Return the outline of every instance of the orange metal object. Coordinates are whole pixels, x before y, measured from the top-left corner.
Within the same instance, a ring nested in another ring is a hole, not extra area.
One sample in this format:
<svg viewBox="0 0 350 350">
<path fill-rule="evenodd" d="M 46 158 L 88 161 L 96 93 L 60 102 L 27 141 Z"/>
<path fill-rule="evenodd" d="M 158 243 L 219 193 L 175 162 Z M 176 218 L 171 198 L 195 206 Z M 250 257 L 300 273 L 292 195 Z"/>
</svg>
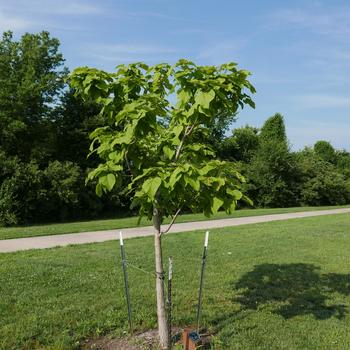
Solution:
<svg viewBox="0 0 350 350">
<path fill-rule="evenodd" d="M 183 332 L 182 340 L 183 342 L 184 350 L 196 350 L 198 345 L 201 343 L 198 334 L 189 328 L 185 328 Z"/>
</svg>

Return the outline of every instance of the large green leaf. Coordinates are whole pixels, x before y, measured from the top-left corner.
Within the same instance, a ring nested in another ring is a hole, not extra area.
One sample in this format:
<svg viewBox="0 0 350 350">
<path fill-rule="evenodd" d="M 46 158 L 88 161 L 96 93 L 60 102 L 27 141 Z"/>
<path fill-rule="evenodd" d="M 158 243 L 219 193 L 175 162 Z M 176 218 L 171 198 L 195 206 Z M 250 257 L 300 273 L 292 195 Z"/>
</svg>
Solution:
<svg viewBox="0 0 350 350">
<path fill-rule="evenodd" d="M 182 176 L 182 171 L 183 171 L 182 167 L 177 167 L 172 173 L 170 176 L 168 184 L 171 189 L 174 189 L 175 184 L 179 181 Z"/>
<path fill-rule="evenodd" d="M 152 201 L 154 200 L 157 192 L 162 182 L 160 177 L 155 177 L 153 178 L 148 179 L 143 183 L 142 188 L 143 190 L 148 196 Z"/>
<path fill-rule="evenodd" d="M 200 180 L 199 182 L 198 178 L 194 178 L 187 175 L 184 176 L 185 182 L 185 183 L 190 185 L 195 191 L 199 191 L 200 189 Z"/>
<path fill-rule="evenodd" d="M 177 95 L 178 100 L 177 107 L 180 107 L 186 105 L 189 101 L 191 97 L 190 91 L 183 89 Z"/>
<path fill-rule="evenodd" d="M 96 195 L 99 197 L 101 197 L 103 193 L 102 190 L 102 188 L 100 183 L 98 183 L 95 188 Z"/>
<path fill-rule="evenodd" d="M 240 200 L 241 199 L 243 194 L 242 193 L 242 192 L 238 190 L 234 190 L 229 188 L 226 191 L 226 192 L 237 200 Z"/>
<path fill-rule="evenodd" d="M 99 182 L 103 187 L 109 191 L 111 191 L 114 186 L 116 182 L 116 178 L 114 174 L 109 173 L 109 174 L 102 176 L 99 177 Z"/>
<path fill-rule="evenodd" d="M 209 109 L 210 105 L 210 103 L 215 97 L 215 91 L 213 90 L 209 90 L 208 92 L 200 91 L 196 96 L 195 100 L 198 105 L 205 109 Z"/>
<path fill-rule="evenodd" d="M 217 197 L 213 197 L 212 201 L 212 205 L 211 210 L 213 214 L 217 213 L 220 208 L 224 203 L 225 202 L 221 199 Z"/>
<path fill-rule="evenodd" d="M 169 160 L 171 160 L 175 154 L 175 150 L 170 148 L 171 147 L 165 146 L 163 147 L 163 151 L 166 156 Z"/>
<path fill-rule="evenodd" d="M 106 184 L 107 189 L 110 191 L 112 190 L 116 182 L 116 178 L 115 175 L 110 173 L 110 174 L 107 175 L 106 178 L 107 179 Z"/>
<path fill-rule="evenodd" d="M 205 175 L 206 175 L 212 170 L 216 169 L 216 164 L 210 163 L 207 164 L 199 170 L 199 174 L 204 176 Z"/>
</svg>

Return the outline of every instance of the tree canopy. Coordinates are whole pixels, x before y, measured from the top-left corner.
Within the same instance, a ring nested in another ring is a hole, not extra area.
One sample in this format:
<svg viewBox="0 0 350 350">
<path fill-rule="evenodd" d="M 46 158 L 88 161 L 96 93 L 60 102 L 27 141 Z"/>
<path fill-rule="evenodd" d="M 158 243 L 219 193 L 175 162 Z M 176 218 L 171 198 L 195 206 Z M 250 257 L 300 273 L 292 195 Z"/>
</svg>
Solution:
<svg viewBox="0 0 350 350">
<path fill-rule="evenodd" d="M 237 69 L 234 63 L 225 64 L 218 67 L 210 66 L 198 66 L 189 61 L 181 60 L 173 66 L 162 64 L 150 67 L 142 63 L 118 66 L 117 72 L 111 74 L 91 68 L 80 68 L 75 70 L 70 77 L 70 84 L 87 100 L 92 99 L 102 106 L 101 112 L 107 119 L 107 125 L 97 129 L 91 134 L 93 140 L 90 150 L 101 158 L 101 164 L 89 174 L 89 179 L 99 178 L 95 191 L 99 195 L 125 183 L 124 176 L 129 176 L 132 180 L 129 188 L 134 194 L 133 206 L 139 206 L 141 215 L 152 217 L 154 202 L 160 208 L 162 217 L 172 215 L 181 208 L 185 207 L 197 211 L 202 211 L 207 215 L 217 212 L 221 207 L 230 212 L 234 209 L 238 199 L 245 198 L 239 190 L 243 178 L 232 164 L 215 159 L 213 150 L 210 145 L 199 142 L 200 136 L 208 134 L 210 126 L 218 115 L 230 117 L 246 104 L 255 107 L 247 92 L 254 93 L 254 89 L 247 79 L 249 72 Z M 176 95 L 176 103 L 172 104 L 169 98 Z"/>
</svg>

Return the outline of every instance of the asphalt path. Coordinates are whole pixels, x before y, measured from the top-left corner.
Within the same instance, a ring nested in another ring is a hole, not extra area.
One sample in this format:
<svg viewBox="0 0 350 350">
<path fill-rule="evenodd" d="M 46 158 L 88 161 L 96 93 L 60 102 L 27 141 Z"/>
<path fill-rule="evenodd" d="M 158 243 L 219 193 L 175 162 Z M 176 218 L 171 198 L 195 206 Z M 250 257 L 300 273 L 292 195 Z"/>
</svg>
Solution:
<svg viewBox="0 0 350 350">
<path fill-rule="evenodd" d="M 115 240 L 119 240 L 119 231 L 123 232 L 124 239 L 154 235 L 153 226 L 142 227 L 126 228 L 119 230 L 111 230 L 87 232 L 68 234 L 53 235 L 14 239 L 0 240 L 0 253 L 5 253 L 33 249 L 43 249 L 76 244 L 82 244 Z M 203 230 L 208 230 L 218 228 L 237 226 L 242 225 L 301 218 L 327 215 L 345 213 L 350 213 L 350 208 L 313 211 L 279 214 L 234 218 L 212 220 L 174 224 L 167 234 L 181 232 Z"/>
</svg>

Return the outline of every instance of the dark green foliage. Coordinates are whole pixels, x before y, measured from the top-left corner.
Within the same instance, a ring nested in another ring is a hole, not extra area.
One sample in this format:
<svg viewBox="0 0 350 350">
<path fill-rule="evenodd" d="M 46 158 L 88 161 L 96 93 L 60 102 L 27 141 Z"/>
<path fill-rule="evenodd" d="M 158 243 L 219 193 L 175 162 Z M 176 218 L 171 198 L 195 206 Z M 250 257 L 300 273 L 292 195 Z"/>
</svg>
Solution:
<svg viewBox="0 0 350 350">
<path fill-rule="evenodd" d="M 41 169 L 35 161 L 27 163 L 22 162 L 17 158 L 4 158 L 4 153 L 0 153 L 0 225 L 10 225 L 34 223 L 56 221 L 64 221 L 76 219 L 93 218 L 104 216 L 122 214 L 127 211 L 130 200 L 117 193 L 112 193 L 103 201 L 95 197 L 93 186 L 85 186 L 84 180 L 86 173 L 77 165 L 68 161 L 59 162 L 59 161 L 50 162 L 47 167 Z"/>
<path fill-rule="evenodd" d="M 286 134 L 283 116 L 278 113 L 266 120 L 259 134 L 256 128 L 248 127 L 235 129 L 232 136 L 223 140 L 220 149 L 219 156 L 224 159 L 239 161 L 240 170 L 247 179 L 245 190 L 248 196 L 253 199 L 255 205 L 259 207 L 282 207 L 300 205 L 338 205 L 350 203 L 349 189 L 350 169 L 350 154 L 345 151 L 336 151 L 330 143 L 325 141 L 320 141 L 315 144 L 314 148 L 295 153 L 290 151 Z"/>
<path fill-rule="evenodd" d="M 344 150 L 342 151 L 337 151 L 336 155 L 337 163 L 336 165 L 338 170 L 347 178 L 345 179 L 350 179 L 350 153 Z"/>
<path fill-rule="evenodd" d="M 265 122 L 258 137 L 258 145 L 250 160 L 245 159 L 246 163 L 244 174 L 248 177 L 248 184 L 247 188 L 249 196 L 254 199 L 255 205 L 265 207 L 274 207 L 278 206 L 283 207 L 298 205 L 298 194 L 296 190 L 297 166 L 293 155 L 290 151 L 287 141 L 283 116 L 277 113 Z"/>
<path fill-rule="evenodd" d="M 258 129 L 247 125 L 245 127 L 237 128 L 233 130 L 231 137 L 228 137 L 223 140 L 220 145 L 218 155 L 222 158 L 226 160 L 232 160 L 249 162 L 254 154 L 254 153 L 258 148 L 259 144 Z"/>
<path fill-rule="evenodd" d="M 99 109 L 97 105 L 91 102 L 84 102 L 78 97 L 74 96 L 74 90 L 67 90 L 61 99 L 60 103 L 54 111 L 53 130 L 54 128 L 54 159 L 62 161 L 67 160 L 78 163 L 85 168 L 94 165 L 93 161 L 87 159 L 90 144 L 89 133 L 97 127 L 102 125 L 101 120 L 98 116 Z"/>
<path fill-rule="evenodd" d="M 1 201 L 1 211 L 5 212 L 6 216 L 2 217 L 0 223 L 5 225 L 35 222 L 44 222 L 53 217 L 64 219 L 70 218 L 69 212 L 77 201 L 77 194 L 79 190 L 78 184 L 81 176 L 79 167 L 75 166 L 71 163 L 60 163 L 57 161 L 49 164 L 47 168 L 43 170 L 39 169 L 38 164 L 33 161 L 26 163 L 20 162 L 18 159 L 14 158 L 7 162 L 10 172 L 4 176 L 0 189 L 1 196 L 6 201 Z"/>
<path fill-rule="evenodd" d="M 284 119 L 282 115 L 278 113 L 275 114 L 275 115 L 267 119 L 261 129 L 260 138 L 261 141 L 269 141 L 273 140 L 277 142 L 287 143 L 287 139 L 284 121 Z"/>
<path fill-rule="evenodd" d="M 318 156 L 325 161 L 331 163 L 336 163 L 336 154 L 335 150 L 331 144 L 329 142 L 321 140 L 321 141 L 316 142 L 314 146 L 314 150 L 317 156 Z"/>
<path fill-rule="evenodd" d="M 285 143 L 272 140 L 261 142 L 259 148 L 252 159 L 250 163 L 246 165 L 246 170 L 245 174 L 248 180 L 248 195 L 253 199 L 256 206 L 263 207 L 283 207 L 294 206 L 298 204 L 298 196 L 295 184 L 297 175 L 296 172 L 297 168 L 295 160 Z"/>
<path fill-rule="evenodd" d="M 93 186 L 85 187 L 84 180 L 88 169 L 95 166 L 94 157 L 87 161 L 88 146 L 90 142 L 88 134 L 100 124 L 95 103 L 83 102 L 74 96 L 64 83 L 68 70 L 63 67 L 64 59 L 59 50 L 59 40 L 50 37 L 48 31 L 37 34 L 25 34 L 18 41 L 14 40 L 11 32 L 5 32 L 0 40 L 0 199 L 0 225 L 68 220 L 121 214 L 130 201 L 122 195 L 114 193 L 103 199 L 95 198 Z"/>
<path fill-rule="evenodd" d="M 345 204 L 350 202 L 350 181 L 331 163 L 323 159 L 315 152 L 311 149 L 306 148 L 301 152 L 298 155 L 299 162 L 298 162 L 301 173 L 300 188 L 301 195 L 300 200 L 302 204 L 311 205 L 322 205 Z"/>
<path fill-rule="evenodd" d="M 38 34 L 24 34 L 19 41 L 14 41 L 11 32 L 5 32 L 0 40 L 0 80 L 1 84 L 0 95 L 0 148 L 8 154 L 17 156 L 24 160 L 28 161 L 33 158 L 40 160 L 47 158 L 50 154 L 49 122 L 50 114 L 59 97 L 64 85 L 64 81 L 67 71 L 63 66 L 64 59 L 59 51 L 59 40 L 51 38 L 48 32 L 42 32 Z"/>
</svg>

